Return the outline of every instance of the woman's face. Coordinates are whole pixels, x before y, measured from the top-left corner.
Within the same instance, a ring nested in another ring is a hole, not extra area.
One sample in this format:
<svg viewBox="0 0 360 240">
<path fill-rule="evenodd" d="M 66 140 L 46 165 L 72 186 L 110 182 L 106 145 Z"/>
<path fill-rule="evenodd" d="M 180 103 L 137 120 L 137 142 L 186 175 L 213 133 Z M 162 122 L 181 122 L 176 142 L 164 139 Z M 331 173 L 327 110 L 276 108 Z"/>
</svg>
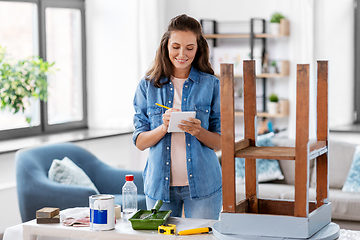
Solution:
<svg viewBox="0 0 360 240">
<path fill-rule="evenodd" d="M 196 36 L 193 32 L 189 31 L 173 31 L 170 36 L 168 43 L 169 58 L 173 65 L 173 76 L 181 78 L 187 78 L 191 68 L 191 65 L 195 57 L 197 50 L 197 40 Z"/>
</svg>

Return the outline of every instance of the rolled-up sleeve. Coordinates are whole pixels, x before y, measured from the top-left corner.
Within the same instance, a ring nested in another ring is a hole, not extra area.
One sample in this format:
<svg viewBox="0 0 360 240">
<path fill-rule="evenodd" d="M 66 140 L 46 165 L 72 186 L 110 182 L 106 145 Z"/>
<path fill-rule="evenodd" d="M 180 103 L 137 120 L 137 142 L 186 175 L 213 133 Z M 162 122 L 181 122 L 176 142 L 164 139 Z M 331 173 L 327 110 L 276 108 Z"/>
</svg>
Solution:
<svg viewBox="0 0 360 240">
<path fill-rule="evenodd" d="M 147 90 L 149 82 L 144 79 L 142 79 L 138 85 L 135 94 L 133 102 L 135 112 L 133 120 L 135 131 L 134 129 L 133 136 L 133 142 L 136 147 L 136 140 L 139 134 L 145 131 L 149 131 L 150 129 L 150 124 L 149 119 L 147 113 Z"/>
<path fill-rule="evenodd" d="M 212 101 L 211 108 L 209 123 L 209 131 L 219 133 L 221 136 L 221 132 L 220 105 L 220 83 L 218 79 L 216 79 L 214 86 L 213 93 L 213 97 Z"/>
</svg>

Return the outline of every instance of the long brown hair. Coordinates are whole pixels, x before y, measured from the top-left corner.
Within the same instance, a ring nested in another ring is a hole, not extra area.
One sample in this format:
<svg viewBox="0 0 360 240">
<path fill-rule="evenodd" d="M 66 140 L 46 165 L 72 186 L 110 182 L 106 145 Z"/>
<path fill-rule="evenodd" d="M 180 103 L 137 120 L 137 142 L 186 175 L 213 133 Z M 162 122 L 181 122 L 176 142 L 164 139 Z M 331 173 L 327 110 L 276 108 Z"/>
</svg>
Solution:
<svg viewBox="0 0 360 240">
<path fill-rule="evenodd" d="M 150 80 L 154 79 L 154 84 L 156 87 L 160 87 L 168 82 L 172 74 L 173 66 L 169 58 L 168 47 L 168 41 L 173 30 L 174 31 L 190 31 L 194 33 L 197 37 L 197 43 L 198 47 L 192 66 L 199 70 L 203 72 L 208 73 L 213 75 L 214 73 L 209 61 L 209 48 L 206 40 L 203 35 L 201 26 L 199 22 L 195 19 L 186 15 L 187 14 L 182 14 L 171 19 L 167 28 L 167 30 L 163 35 L 160 42 L 155 58 L 152 65 L 150 69 L 146 74 L 145 80 Z M 167 82 L 161 83 L 160 81 L 162 77 L 166 77 L 168 79 Z"/>
</svg>

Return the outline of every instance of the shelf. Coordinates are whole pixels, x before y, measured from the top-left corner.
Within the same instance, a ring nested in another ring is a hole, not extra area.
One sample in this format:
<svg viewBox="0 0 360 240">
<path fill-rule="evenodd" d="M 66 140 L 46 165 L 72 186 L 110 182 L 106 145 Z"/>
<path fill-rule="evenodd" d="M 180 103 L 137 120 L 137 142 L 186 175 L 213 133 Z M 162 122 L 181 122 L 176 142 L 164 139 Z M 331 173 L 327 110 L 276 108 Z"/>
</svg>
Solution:
<svg viewBox="0 0 360 240">
<path fill-rule="evenodd" d="M 252 36 L 249 34 L 205 34 L 204 37 L 208 39 L 219 39 L 223 38 L 227 39 L 234 38 L 249 38 Z M 265 33 L 261 33 L 259 34 L 254 34 L 254 37 L 257 38 L 273 38 L 284 37 L 287 35 L 276 35 Z"/>
<path fill-rule="evenodd" d="M 281 61 L 281 68 L 280 66 L 281 72 L 279 73 L 261 73 L 257 75 L 256 74 L 256 78 L 278 78 L 285 77 L 289 76 L 289 61 L 285 60 L 283 61 Z M 244 76 L 240 74 L 237 74 L 233 77 L 241 78 Z M 221 74 L 215 74 L 219 79 L 220 75 Z"/>
<path fill-rule="evenodd" d="M 264 159 L 286 160 L 295 160 L 295 148 L 293 147 L 258 147 L 250 146 L 235 152 L 235 157 L 243 158 Z"/>
<path fill-rule="evenodd" d="M 287 114 L 280 113 L 273 115 L 268 114 L 270 113 L 265 112 L 258 112 L 257 115 L 259 117 L 275 118 L 281 118 L 286 117 L 289 115 Z M 244 116 L 244 113 L 241 111 L 235 111 L 235 116 Z"/>
<path fill-rule="evenodd" d="M 238 145 L 240 149 L 235 152 L 235 157 L 243 158 L 264 159 L 287 160 L 295 160 L 295 147 L 261 147 L 249 146 L 249 139 L 244 139 L 240 140 Z M 328 152 L 326 141 L 318 141 L 310 145 L 309 159 L 313 159 L 319 156 L 324 154 Z"/>
<path fill-rule="evenodd" d="M 280 30 L 278 35 L 276 35 L 268 33 L 262 33 L 254 34 L 254 37 L 257 38 L 273 38 L 284 37 L 289 36 L 289 21 L 286 19 L 281 19 L 280 26 Z M 251 34 L 204 34 L 204 37 L 208 39 L 218 39 L 223 38 L 227 39 L 232 38 L 250 38 L 251 36 Z"/>
</svg>

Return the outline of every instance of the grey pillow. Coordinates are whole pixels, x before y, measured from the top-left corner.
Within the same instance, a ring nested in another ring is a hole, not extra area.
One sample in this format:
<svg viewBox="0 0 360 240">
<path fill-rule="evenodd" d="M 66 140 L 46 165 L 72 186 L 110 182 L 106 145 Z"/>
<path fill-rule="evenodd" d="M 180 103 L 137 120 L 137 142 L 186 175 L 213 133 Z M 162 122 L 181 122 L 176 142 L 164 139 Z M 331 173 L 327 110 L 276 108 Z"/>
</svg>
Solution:
<svg viewBox="0 0 360 240">
<path fill-rule="evenodd" d="M 355 151 L 351 167 L 347 176 L 346 181 L 342 189 L 342 191 L 347 192 L 352 192 L 356 193 L 360 192 L 360 146 L 358 146 Z"/>
<path fill-rule="evenodd" d="M 73 161 L 66 157 L 65 156 L 62 160 L 54 159 L 50 168 L 48 172 L 48 175 L 49 179 L 62 184 L 73 185 L 77 185 L 87 187 L 94 189 L 97 194 L 100 194 L 98 190 L 91 180 L 83 170 L 76 165 Z"/>
<path fill-rule="evenodd" d="M 343 189 L 342 188 L 345 182 L 352 163 L 353 158 L 355 150 L 357 145 L 350 143 L 331 140 L 329 142 L 328 156 L 329 166 L 329 188 Z M 314 167 L 311 179 L 311 186 L 314 187 L 316 186 L 316 167 Z"/>
</svg>

